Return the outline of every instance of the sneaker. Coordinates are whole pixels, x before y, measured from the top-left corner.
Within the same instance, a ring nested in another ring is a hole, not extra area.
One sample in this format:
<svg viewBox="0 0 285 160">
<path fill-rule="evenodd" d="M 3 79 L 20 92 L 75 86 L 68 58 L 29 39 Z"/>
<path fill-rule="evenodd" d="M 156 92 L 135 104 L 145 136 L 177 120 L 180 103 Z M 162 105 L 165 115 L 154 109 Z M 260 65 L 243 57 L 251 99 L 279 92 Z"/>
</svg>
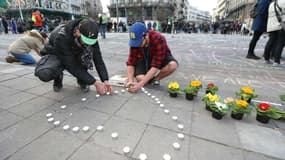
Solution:
<svg viewBox="0 0 285 160">
<path fill-rule="evenodd" d="M 7 56 L 5 59 L 7 63 L 19 62 L 21 61 L 16 58 L 12 56 Z"/>
<path fill-rule="evenodd" d="M 285 67 L 285 65 L 283 64 L 281 64 L 274 62 L 272 66 L 273 67 Z"/>
<path fill-rule="evenodd" d="M 153 77 L 149 82 L 151 85 L 156 86 L 160 85 L 160 81 L 159 80 L 155 80 L 155 77 Z"/>
<path fill-rule="evenodd" d="M 261 58 L 253 54 L 248 54 L 246 57 L 246 58 L 251 59 L 257 60 L 261 59 Z"/>
<path fill-rule="evenodd" d="M 63 77 L 63 73 L 62 73 L 55 79 L 54 80 L 53 88 L 54 92 L 59 92 L 62 88 L 63 87 L 62 83 Z"/>
<path fill-rule="evenodd" d="M 265 60 L 264 63 L 267 64 L 274 64 L 269 60 Z"/>
</svg>

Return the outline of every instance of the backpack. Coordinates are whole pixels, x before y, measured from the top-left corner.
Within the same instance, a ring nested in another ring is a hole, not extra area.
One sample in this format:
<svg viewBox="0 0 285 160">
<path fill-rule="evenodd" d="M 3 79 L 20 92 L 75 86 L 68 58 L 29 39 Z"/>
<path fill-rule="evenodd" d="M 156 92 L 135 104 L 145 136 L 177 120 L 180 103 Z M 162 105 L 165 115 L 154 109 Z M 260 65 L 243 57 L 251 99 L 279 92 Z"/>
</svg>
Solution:
<svg viewBox="0 0 285 160">
<path fill-rule="evenodd" d="M 250 18 L 255 18 L 258 14 L 258 3 L 259 2 L 255 3 L 251 9 L 249 14 L 250 16 Z"/>
<path fill-rule="evenodd" d="M 278 4 L 276 0 L 274 3 L 274 8 L 278 22 L 279 22 L 283 30 L 285 30 L 285 13 L 282 9 Z"/>
</svg>

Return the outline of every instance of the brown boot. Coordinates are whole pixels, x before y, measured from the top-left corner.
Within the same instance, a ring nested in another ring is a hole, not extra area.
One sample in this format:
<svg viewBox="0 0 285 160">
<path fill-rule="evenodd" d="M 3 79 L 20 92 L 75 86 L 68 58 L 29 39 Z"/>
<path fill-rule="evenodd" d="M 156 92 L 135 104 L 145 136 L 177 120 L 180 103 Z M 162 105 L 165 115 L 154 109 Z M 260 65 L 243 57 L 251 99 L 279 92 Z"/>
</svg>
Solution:
<svg viewBox="0 0 285 160">
<path fill-rule="evenodd" d="M 19 62 L 21 61 L 16 58 L 12 56 L 7 56 L 5 59 L 7 63 Z"/>
</svg>

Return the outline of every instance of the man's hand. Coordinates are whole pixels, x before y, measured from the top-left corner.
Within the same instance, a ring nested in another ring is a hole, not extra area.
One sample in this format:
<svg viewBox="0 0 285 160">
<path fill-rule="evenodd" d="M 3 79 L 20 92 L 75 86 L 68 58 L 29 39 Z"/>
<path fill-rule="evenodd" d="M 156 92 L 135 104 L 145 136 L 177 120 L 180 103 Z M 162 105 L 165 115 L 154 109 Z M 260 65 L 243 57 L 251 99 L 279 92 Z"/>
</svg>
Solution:
<svg viewBox="0 0 285 160">
<path fill-rule="evenodd" d="M 106 93 L 106 89 L 105 84 L 97 81 L 94 83 L 95 88 L 96 86 L 96 90 L 100 95 L 104 95 Z"/>
<path fill-rule="evenodd" d="M 124 84 L 124 87 L 128 88 L 132 85 L 133 81 L 128 81 L 128 82 Z"/>
<path fill-rule="evenodd" d="M 111 85 L 110 85 L 108 81 L 104 81 L 106 91 L 110 93 L 111 95 L 113 91 L 113 89 Z"/>
<path fill-rule="evenodd" d="M 132 93 L 134 93 L 138 92 L 141 88 L 142 87 L 144 86 L 140 83 L 134 82 L 132 83 L 131 83 L 128 91 Z"/>
</svg>

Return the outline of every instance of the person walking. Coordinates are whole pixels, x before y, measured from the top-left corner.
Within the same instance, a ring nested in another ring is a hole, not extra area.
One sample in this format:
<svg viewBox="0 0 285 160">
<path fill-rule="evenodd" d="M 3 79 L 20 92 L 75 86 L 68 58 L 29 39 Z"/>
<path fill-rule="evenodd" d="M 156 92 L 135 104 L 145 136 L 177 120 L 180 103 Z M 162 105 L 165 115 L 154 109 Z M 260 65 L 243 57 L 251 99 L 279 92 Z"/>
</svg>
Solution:
<svg viewBox="0 0 285 160">
<path fill-rule="evenodd" d="M 104 14 L 102 14 L 99 18 L 100 33 L 103 39 L 107 38 L 106 37 L 106 18 Z"/>
<path fill-rule="evenodd" d="M 251 59 L 258 60 L 261 58 L 257 56 L 256 56 L 254 52 L 257 42 L 260 38 L 263 33 L 266 32 L 268 16 L 268 10 L 271 0 L 258 0 L 257 5 L 257 16 L 255 17 L 253 21 L 252 30 L 254 31 L 253 36 L 250 42 L 248 52 L 246 58 Z"/>
</svg>

